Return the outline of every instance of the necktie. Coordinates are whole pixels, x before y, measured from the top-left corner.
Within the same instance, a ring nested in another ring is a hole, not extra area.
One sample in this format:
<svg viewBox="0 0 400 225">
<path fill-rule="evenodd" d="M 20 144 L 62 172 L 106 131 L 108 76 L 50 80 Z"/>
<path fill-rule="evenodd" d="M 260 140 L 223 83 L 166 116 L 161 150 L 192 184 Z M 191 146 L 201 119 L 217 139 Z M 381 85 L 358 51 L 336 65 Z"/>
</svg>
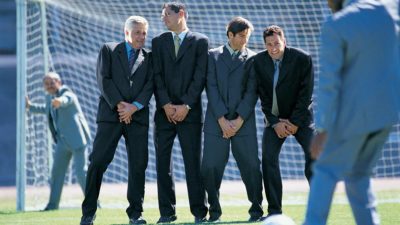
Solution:
<svg viewBox="0 0 400 225">
<path fill-rule="evenodd" d="M 129 63 L 129 67 L 130 71 L 131 71 L 136 60 L 137 56 L 136 52 L 138 52 L 134 49 L 131 49 L 129 55 L 129 60 L 128 58 Z"/>
<path fill-rule="evenodd" d="M 231 56 L 232 56 L 232 60 L 234 60 L 237 54 L 237 53 L 238 52 L 234 51 Z"/>
<path fill-rule="evenodd" d="M 51 121 L 53 124 L 55 130 L 57 130 L 56 122 L 57 118 L 57 109 L 55 109 L 51 104 L 51 100 L 50 103 L 50 119 L 53 121 Z M 56 96 L 53 96 L 51 99 L 53 100 Z"/>
<path fill-rule="evenodd" d="M 271 113 L 276 116 L 280 115 L 279 114 L 279 110 L 278 107 L 276 91 L 276 87 L 279 76 L 279 69 L 280 61 L 278 60 L 276 60 L 274 64 L 275 66 L 274 78 L 273 85 L 273 100 Z"/>
<path fill-rule="evenodd" d="M 175 33 L 174 39 L 175 53 L 176 57 L 177 55 L 179 50 L 180 44 L 180 39 L 178 35 L 176 34 Z"/>
</svg>

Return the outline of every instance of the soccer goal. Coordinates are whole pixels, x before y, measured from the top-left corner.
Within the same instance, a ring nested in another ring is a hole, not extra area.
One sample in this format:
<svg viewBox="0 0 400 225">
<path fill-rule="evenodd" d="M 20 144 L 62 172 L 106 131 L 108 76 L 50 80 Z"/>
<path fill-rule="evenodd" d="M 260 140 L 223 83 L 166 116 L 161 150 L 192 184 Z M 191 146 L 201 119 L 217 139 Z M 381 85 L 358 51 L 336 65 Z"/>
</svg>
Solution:
<svg viewBox="0 0 400 225">
<path fill-rule="evenodd" d="M 143 1 L 124 0 L 17 0 L 18 38 L 18 48 L 17 141 L 17 187 L 18 193 L 17 210 L 42 208 L 46 203 L 48 196 L 37 190 L 47 190 L 53 146 L 47 127 L 45 116 L 25 112 L 24 96 L 28 95 L 33 102 L 43 103 L 45 99 L 42 83 L 43 75 L 50 70 L 60 74 L 62 79 L 78 96 L 85 115 L 89 122 L 92 135 L 94 138 L 97 126 L 95 122 L 99 93 L 95 76 L 97 54 L 102 43 L 112 41 L 122 41 L 124 20 L 129 16 L 134 15 L 144 16 L 149 22 L 149 29 L 145 47 L 151 49 L 151 39 L 158 34 L 165 31 L 165 27 L 160 18 L 163 0 L 149 0 Z M 229 20 L 236 16 L 245 17 L 253 23 L 255 30 L 250 39 L 248 47 L 256 51 L 263 50 L 262 30 L 269 25 L 276 24 L 284 28 L 288 45 L 304 49 L 312 55 L 315 67 L 316 77 L 315 85 L 318 86 L 319 59 L 318 55 L 320 24 L 329 13 L 326 0 L 316 0 L 312 1 L 296 0 L 186 0 L 189 16 L 188 23 L 189 29 L 206 34 L 209 38 L 211 48 L 221 45 L 227 42 L 225 27 Z M 399 146 L 400 142 L 399 125 L 396 124 L 385 147 L 383 155 L 375 169 L 375 177 L 400 177 L 400 159 Z M 303 169 L 304 165 L 303 155 L 299 145 L 293 138 L 289 138 L 283 147 L 281 155 L 281 169 L 283 179 L 295 180 L 304 179 Z M 127 164 L 124 140 L 121 140 L 113 161 L 104 176 L 103 183 L 122 184 L 127 182 Z M 153 99 L 150 106 L 151 112 L 149 142 L 149 162 L 146 174 L 147 182 L 156 182 L 155 161 L 155 153 L 153 141 L 153 117 L 155 107 Z M 179 144 L 175 139 L 173 154 L 173 165 L 175 181 L 185 181 L 185 176 Z M 241 180 L 234 158 L 230 157 L 223 179 L 231 181 Z M 256 108 L 259 150 L 261 156 L 261 140 L 263 125 L 263 116 L 258 103 Z M 70 184 L 75 183 L 75 179 L 70 169 L 64 182 Z M 203 103 L 205 109 L 207 100 L 204 94 Z M 92 150 L 89 144 L 88 153 Z"/>
</svg>

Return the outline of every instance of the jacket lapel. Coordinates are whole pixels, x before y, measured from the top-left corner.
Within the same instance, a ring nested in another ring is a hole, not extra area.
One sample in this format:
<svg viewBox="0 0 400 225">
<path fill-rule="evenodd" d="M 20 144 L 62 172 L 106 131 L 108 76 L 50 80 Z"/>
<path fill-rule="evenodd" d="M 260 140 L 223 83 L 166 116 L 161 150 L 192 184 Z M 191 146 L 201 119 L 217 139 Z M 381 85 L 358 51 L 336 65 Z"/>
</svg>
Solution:
<svg viewBox="0 0 400 225">
<path fill-rule="evenodd" d="M 268 51 L 265 51 L 265 53 L 264 51 L 265 57 L 262 58 L 264 59 L 261 64 L 261 68 L 265 71 L 264 72 L 268 78 L 271 82 L 272 83 L 273 83 L 274 77 L 274 64 L 272 58 L 269 56 Z M 264 65 L 266 66 L 263 66 Z"/>
<path fill-rule="evenodd" d="M 221 56 L 222 60 L 229 70 L 229 71 L 232 70 L 232 66 L 233 66 L 232 62 L 232 58 L 230 54 L 228 49 L 224 46 L 221 51 Z"/>
<path fill-rule="evenodd" d="M 129 68 L 127 52 L 125 45 L 125 42 L 121 42 L 117 47 L 118 57 L 122 66 L 123 70 L 124 70 L 125 74 L 129 74 Z"/>
<path fill-rule="evenodd" d="M 167 50 L 169 53 L 172 59 L 175 61 L 176 57 L 175 54 L 175 50 L 173 38 L 172 32 L 169 33 L 171 34 L 165 37 L 167 38 L 164 38 L 163 45 L 166 46 Z"/>
<path fill-rule="evenodd" d="M 182 42 L 179 48 L 178 55 L 177 53 L 176 61 L 178 61 L 184 54 L 187 49 L 192 45 L 194 36 L 193 36 L 192 32 L 188 31 L 188 32 Z M 173 52 L 175 55 L 175 48 L 174 48 L 173 48 Z M 173 44 L 173 47 L 175 46 Z"/>
<path fill-rule="evenodd" d="M 277 86 L 284 80 L 288 73 L 291 68 L 290 64 L 291 60 L 290 48 L 285 47 L 285 49 L 283 59 L 281 63 L 279 76 L 277 84 Z"/>
<path fill-rule="evenodd" d="M 131 77 L 134 74 L 137 69 L 141 64 L 144 60 L 143 50 L 141 49 L 138 55 L 138 57 L 135 62 L 132 68 L 131 73 Z"/>
</svg>

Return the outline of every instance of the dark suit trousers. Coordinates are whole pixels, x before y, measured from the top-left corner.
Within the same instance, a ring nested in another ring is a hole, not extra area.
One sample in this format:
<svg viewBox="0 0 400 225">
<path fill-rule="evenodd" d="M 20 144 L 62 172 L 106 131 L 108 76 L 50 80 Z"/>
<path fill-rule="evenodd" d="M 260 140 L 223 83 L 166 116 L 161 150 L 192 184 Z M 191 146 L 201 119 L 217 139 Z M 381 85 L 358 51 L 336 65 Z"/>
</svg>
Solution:
<svg viewBox="0 0 400 225">
<path fill-rule="evenodd" d="M 157 181 L 159 209 L 161 216 L 170 216 L 176 214 L 175 208 L 176 204 L 176 199 L 172 174 L 172 164 L 171 159 L 173 143 L 177 134 L 181 147 L 185 169 L 186 181 L 188 190 L 190 209 L 192 214 L 196 217 L 206 217 L 207 211 L 205 196 L 205 191 L 201 182 L 200 168 L 201 146 L 201 133 L 202 123 L 193 123 L 181 122 L 176 125 L 168 122 L 164 112 L 156 112 L 156 121 L 155 136 L 156 158 Z"/>
<path fill-rule="evenodd" d="M 282 213 L 282 183 L 280 171 L 279 160 L 279 155 L 283 144 L 286 138 L 279 138 L 275 131 L 272 127 L 266 127 L 264 131 L 262 143 L 262 164 L 264 184 L 267 199 L 268 203 L 268 213 L 273 214 Z M 304 173 L 309 183 L 312 174 L 311 165 L 312 161 L 309 150 L 313 133 L 313 130 L 309 127 L 299 127 L 298 131 L 294 136 L 301 146 L 303 150 L 305 157 L 305 168 Z"/>
<path fill-rule="evenodd" d="M 259 217 L 263 216 L 262 203 L 262 178 L 260 166 L 260 161 L 258 157 L 258 148 L 256 135 L 240 136 L 235 136 L 229 139 L 224 138 L 213 134 L 205 133 L 203 159 L 201 167 L 203 182 L 207 192 L 210 206 L 210 218 L 218 218 L 221 216 L 222 212 L 219 200 L 220 191 L 219 193 L 225 167 L 229 159 L 230 145 L 232 146 L 232 152 L 240 171 L 241 176 L 246 188 L 248 200 L 252 203 L 249 212 L 250 216 Z"/>
<path fill-rule="evenodd" d="M 104 122 L 98 123 L 97 133 L 93 145 L 93 150 L 89 157 L 90 163 L 87 174 L 87 181 L 85 193 L 85 198 L 82 204 L 82 210 L 83 216 L 93 216 L 97 209 L 97 201 L 99 194 L 103 175 L 114 156 L 119 141 L 122 135 L 125 139 L 128 161 L 128 185 L 127 198 L 129 202 L 129 206 L 126 211 L 129 217 L 137 218 L 142 215 L 143 210 L 142 206 L 143 204 L 145 184 L 145 172 L 148 160 L 148 127 L 139 124 L 134 121 L 128 125 L 120 123 Z"/>
</svg>

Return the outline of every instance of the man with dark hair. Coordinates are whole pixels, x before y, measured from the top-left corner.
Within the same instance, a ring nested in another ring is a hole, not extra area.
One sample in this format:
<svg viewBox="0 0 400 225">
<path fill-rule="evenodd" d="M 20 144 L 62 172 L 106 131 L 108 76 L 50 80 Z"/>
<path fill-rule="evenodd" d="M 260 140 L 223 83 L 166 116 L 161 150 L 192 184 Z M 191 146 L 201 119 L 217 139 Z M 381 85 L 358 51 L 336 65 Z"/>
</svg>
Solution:
<svg viewBox="0 0 400 225">
<path fill-rule="evenodd" d="M 148 104 L 153 92 L 153 78 L 151 58 L 151 53 L 143 48 L 147 34 L 148 23 L 145 18 L 138 16 L 131 16 L 125 22 L 124 30 L 125 40 L 118 43 L 112 42 L 104 44 L 100 50 L 97 62 L 97 80 L 101 95 L 100 96 L 97 118 L 97 131 L 93 146 L 93 150 L 89 157 L 90 161 L 87 176 L 87 183 L 85 199 L 82 204 L 82 212 L 81 225 L 92 225 L 95 218 L 96 209 L 96 202 L 99 196 L 102 179 L 103 175 L 114 156 L 119 140 L 123 136 L 125 140 L 128 162 L 128 186 L 127 197 L 130 205 L 126 210 L 129 220 L 129 224 L 146 224 L 146 220 L 142 217 L 145 186 L 145 172 L 148 160 L 148 141 L 149 111 Z"/>
<path fill-rule="evenodd" d="M 253 29 L 252 23 L 241 17 L 234 17 L 227 26 L 228 43 L 209 51 L 206 91 L 208 98 L 208 105 L 205 120 L 204 135 L 204 146 L 203 159 L 201 168 L 203 180 L 208 196 L 210 218 L 208 222 L 218 222 L 222 213 L 219 198 L 219 191 L 223 176 L 224 170 L 229 158 L 230 145 L 240 171 L 242 179 L 246 187 L 248 199 L 252 204 L 249 210 L 250 217 L 249 222 L 259 221 L 263 214 L 262 205 L 262 178 L 259 161 L 254 108 L 257 100 L 255 73 L 250 73 L 251 65 L 251 57 L 256 53 L 245 47 Z"/>
<path fill-rule="evenodd" d="M 328 4 L 333 13 L 322 26 L 321 35 L 320 61 L 321 69 L 319 80 L 317 112 L 315 121 L 317 133 L 312 142 L 311 149 L 312 156 L 316 159 L 304 225 L 322 225 L 326 224 L 333 195 L 337 182 L 344 180 L 346 193 L 357 225 L 371 225 L 380 224 L 379 216 L 376 210 L 377 203 L 371 188 L 371 182 L 370 178 L 374 166 L 381 155 L 382 148 L 393 126 L 398 120 L 400 108 L 400 96 L 398 90 L 400 86 L 400 71 L 398 45 L 395 29 L 395 23 L 380 1 L 372 0 L 328 0 Z"/>
<path fill-rule="evenodd" d="M 171 159 L 174 140 L 178 135 L 183 157 L 189 198 L 190 209 L 195 218 L 196 223 L 204 222 L 208 211 L 205 198 L 205 191 L 202 184 L 200 171 L 201 149 L 202 108 L 201 95 L 204 88 L 207 66 L 208 38 L 202 34 L 190 31 L 187 26 L 186 22 L 188 15 L 184 4 L 175 2 L 164 3 L 161 17 L 169 31 L 159 35 L 152 40 L 152 46 L 154 61 L 155 94 L 157 105 L 157 109 L 155 113 L 155 136 L 156 162 L 159 208 L 161 216 L 157 223 L 169 223 L 177 219 L 175 207 L 176 203 Z"/>
<path fill-rule="evenodd" d="M 266 50 L 257 54 L 254 59 L 254 71 L 256 75 L 259 95 L 261 102 L 262 110 L 265 115 L 266 126 L 263 133 L 262 150 L 262 164 L 264 184 L 266 195 L 268 202 L 268 215 L 277 214 L 282 214 L 282 183 L 279 164 L 279 156 L 283 143 L 288 136 L 293 135 L 300 144 L 303 150 L 305 157 L 305 176 L 310 182 L 311 174 L 311 165 L 312 161 L 309 152 L 309 148 L 313 131 L 311 127 L 312 122 L 311 99 L 313 90 L 314 80 L 313 66 L 311 56 L 307 53 L 300 49 L 286 46 L 286 42 L 283 30 L 279 26 L 273 25 L 266 28 L 263 33 L 263 38 L 265 42 Z"/>
</svg>

